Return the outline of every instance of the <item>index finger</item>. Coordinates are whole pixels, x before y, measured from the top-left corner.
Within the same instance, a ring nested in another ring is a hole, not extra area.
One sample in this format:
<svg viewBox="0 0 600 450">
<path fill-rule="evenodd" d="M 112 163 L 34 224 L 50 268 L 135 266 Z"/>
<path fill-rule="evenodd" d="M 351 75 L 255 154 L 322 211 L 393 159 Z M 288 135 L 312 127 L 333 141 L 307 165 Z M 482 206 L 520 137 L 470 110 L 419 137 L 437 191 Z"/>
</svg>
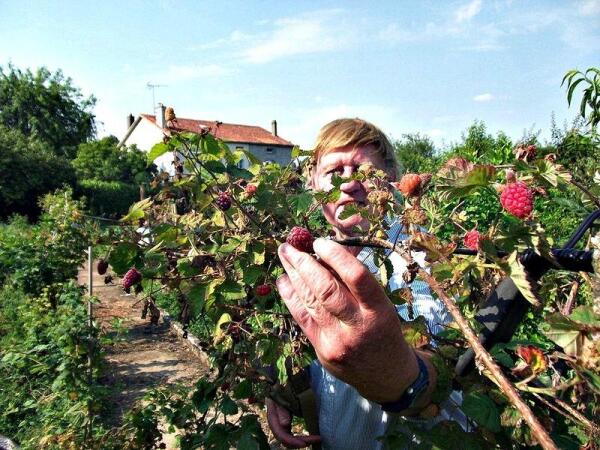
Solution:
<svg viewBox="0 0 600 450">
<path fill-rule="evenodd" d="M 315 253 L 337 274 L 356 299 L 361 305 L 374 307 L 380 304 L 381 299 L 387 297 L 383 288 L 373 274 L 351 253 L 342 245 L 327 239 L 318 238 L 314 241 L 313 245 Z"/>
</svg>

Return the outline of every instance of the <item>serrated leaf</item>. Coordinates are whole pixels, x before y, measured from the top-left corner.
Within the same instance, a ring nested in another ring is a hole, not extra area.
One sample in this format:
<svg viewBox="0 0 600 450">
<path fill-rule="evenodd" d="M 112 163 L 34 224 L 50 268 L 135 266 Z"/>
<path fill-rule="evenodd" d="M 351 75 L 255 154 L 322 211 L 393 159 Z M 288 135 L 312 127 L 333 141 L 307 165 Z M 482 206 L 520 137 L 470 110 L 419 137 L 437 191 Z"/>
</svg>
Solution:
<svg viewBox="0 0 600 450">
<path fill-rule="evenodd" d="M 578 323 L 579 323 L 595 327 L 600 327 L 600 315 L 594 312 L 593 308 L 590 306 L 586 306 L 582 305 L 574 309 L 569 316 L 570 319 Z"/>
<path fill-rule="evenodd" d="M 293 208 L 297 217 L 303 214 L 309 209 L 313 202 L 313 196 L 309 193 L 300 193 L 302 194 L 293 195 L 289 196 L 288 199 L 289 203 Z"/>
<path fill-rule="evenodd" d="M 220 405 L 220 410 L 226 415 L 233 415 L 237 414 L 238 410 L 238 407 L 236 403 L 232 399 L 227 396 L 225 397 L 224 397 Z"/>
<path fill-rule="evenodd" d="M 515 251 L 509 255 L 506 264 L 502 264 L 503 269 L 505 269 L 525 299 L 535 306 L 540 306 L 541 302 L 539 298 L 536 285 L 527 272 L 518 257 L 518 253 Z"/>
<path fill-rule="evenodd" d="M 215 326 L 213 335 L 214 337 L 214 343 L 220 342 L 225 333 L 223 326 L 231 322 L 232 322 L 232 316 L 228 313 L 223 313 L 220 317 Z"/>
<path fill-rule="evenodd" d="M 524 360 L 527 364 L 531 370 L 533 374 L 537 375 L 543 372 L 547 369 L 548 365 L 548 361 L 546 357 L 541 349 L 535 346 L 531 345 L 525 346 L 518 346 L 516 350 L 516 354 Z"/>
<path fill-rule="evenodd" d="M 237 300 L 246 297 L 246 293 L 243 285 L 233 280 L 227 280 L 218 287 L 217 291 L 224 299 L 229 300 Z"/>
<path fill-rule="evenodd" d="M 119 244 L 113 248 L 109 256 L 109 263 L 112 268 L 118 275 L 122 275 L 138 261 L 138 256 L 139 248 L 134 244 L 126 242 Z"/>
<path fill-rule="evenodd" d="M 486 395 L 479 393 L 469 393 L 464 398 L 461 407 L 462 411 L 470 418 L 474 420 L 479 425 L 495 433 L 500 432 L 501 429 L 500 414 L 496 404 Z"/>
<path fill-rule="evenodd" d="M 132 221 L 136 221 L 140 219 L 145 217 L 145 211 L 151 206 L 153 202 L 151 198 L 146 199 L 142 200 L 135 203 L 129 208 L 129 213 L 120 220 L 124 222 Z"/>
<path fill-rule="evenodd" d="M 410 241 L 410 245 L 415 248 L 422 250 L 426 252 L 426 261 L 432 262 L 448 258 L 454 251 L 456 247 L 456 243 L 443 244 L 432 234 L 420 232 L 415 232 Z"/>
<path fill-rule="evenodd" d="M 152 164 L 159 156 L 161 156 L 169 151 L 170 151 L 170 146 L 162 142 L 159 142 L 152 147 L 147 156 L 147 161 L 148 165 Z"/>
<path fill-rule="evenodd" d="M 581 333 L 581 329 L 582 325 L 575 322 L 567 317 L 560 314 L 553 314 L 546 317 L 546 320 L 542 327 L 544 335 L 561 347 L 562 347 L 565 353 L 571 356 L 576 356 L 580 353 L 583 343 L 583 336 Z"/>
<path fill-rule="evenodd" d="M 439 177 L 438 188 L 440 192 L 440 198 L 447 201 L 451 199 L 463 197 L 468 195 L 480 188 L 490 185 L 494 178 L 496 173 L 495 167 L 491 165 L 475 165 L 469 170 L 462 170 L 453 166 L 446 167 L 438 173 Z"/>
</svg>

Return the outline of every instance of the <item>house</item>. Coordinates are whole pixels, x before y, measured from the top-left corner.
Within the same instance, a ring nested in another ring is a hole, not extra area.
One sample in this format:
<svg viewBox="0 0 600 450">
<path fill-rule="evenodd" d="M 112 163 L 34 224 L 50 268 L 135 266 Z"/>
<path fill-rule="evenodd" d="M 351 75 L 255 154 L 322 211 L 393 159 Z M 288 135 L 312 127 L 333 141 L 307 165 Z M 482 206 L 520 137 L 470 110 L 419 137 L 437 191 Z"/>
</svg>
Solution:
<svg viewBox="0 0 600 450">
<path fill-rule="evenodd" d="M 141 114 L 135 119 L 131 114 L 128 118 L 128 130 L 119 143 L 119 147 L 125 145 L 135 145 L 142 150 L 148 151 L 157 143 L 162 141 L 164 134 L 168 135 L 171 131 L 199 133 L 209 128 L 212 135 L 226 142 L 232 151 L 239 150 L 248 151 L 264 163 L 271 162 L 286 166 L 291 160 L 291 152 L 294 144 L 277 135 L 277 122 L 273 119 L 271 132 L 258 126 L 233 124 L 216 121 L 211 121 L 181 118 L 169 121 L 165 118 L 166 109 L 164 105 L 159 104 L 158 115 Z M 155 164 L 161 169 L 173 174 L 174 170 L 172 153 L 157 158 Z M 249 165 L 245 157 L 240 163 L 240 167 L 245 168 Z"/>
</svg>

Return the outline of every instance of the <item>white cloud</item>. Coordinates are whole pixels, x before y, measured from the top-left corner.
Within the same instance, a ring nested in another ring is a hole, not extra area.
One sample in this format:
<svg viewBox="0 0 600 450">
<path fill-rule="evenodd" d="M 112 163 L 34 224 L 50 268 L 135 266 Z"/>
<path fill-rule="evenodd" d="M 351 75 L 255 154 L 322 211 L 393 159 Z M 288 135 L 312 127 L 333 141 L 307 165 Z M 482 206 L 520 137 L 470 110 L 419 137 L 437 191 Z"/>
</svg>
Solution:
<svg viewBox="0 0 600 450">
<path fill-rule="evenodd" d="M 276 59 L 293 55 L 323 52 L 340 49 L 344 47 L 350 42 L 349 33 L 343 30 L 342 24 L 331 19 L 340 14 L 338 10 L 318 12 L 294 18 L 286 18 L 275 21 L 275 29 L 266 36 L 262 37 L 256 37 L 255 43 L 241 53 L 243 57 L 249 63 L 265 63 Z"/>
<path fill-rule="evenodd" d="M 469 21 L 481 11 L 482 4 L 482 0 L 474 0 L 460 7 L 455 13 L 455 20 L 460 23 L 461 22 Z"/>
<path fill-rule="evenodd" d="M 485 93 L 477 95 L 472 99 L 476 102 L 488 102 L 493 100 L 496 98 L 490 93 Z"/>
<path fill-rule="evenodd" d="M 588 16 L 592 16 L 600 14 L 600 0 L 584 0 L 579 2 L 578 10 L 581 15 Z"/>
<path fill-rule="evenodd" d="M 443 136 L 446 134 L 443 130 L 435 128 L 436 129 L 431 129 L 425 132 L 425 134 L 433 138 L 438 138 Z"/>
</svg>

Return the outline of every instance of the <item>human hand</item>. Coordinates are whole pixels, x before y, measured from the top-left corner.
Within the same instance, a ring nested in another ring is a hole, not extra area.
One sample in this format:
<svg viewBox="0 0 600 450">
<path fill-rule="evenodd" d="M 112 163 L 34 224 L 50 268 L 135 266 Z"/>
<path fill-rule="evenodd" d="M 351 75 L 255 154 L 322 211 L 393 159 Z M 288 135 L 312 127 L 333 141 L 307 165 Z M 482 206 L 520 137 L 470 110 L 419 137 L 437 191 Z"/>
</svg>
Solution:
<svg viewBox="0 0 600 450">
<path fill-rule="evenodd" d="M 321 442 L 320 436 L 314 435 L 294 435 L 291 431 L 291 426 L 292 416 L 290 412 L 268 397 L 265 401 L 267 409 L 267 419 L 269 426 L 273 433 L 276 439 L 288 448 L 294 448 L 294 449 L 307 447 Z"/>
<path fill-rule="evenodd" d="M 418 377 L 418 367 L 415 355 L 402 336 L 400 320 L 393 305 L 376 279 L 345 247 L 329 240 L 317 239 L 314 243 L 314 251 L 320 258 L 320 262 L 308 254 L 297 250 L 289 244 L 282 244 L 279 249 L 279 256 L 287 274 L 277 280 L 279 293 L 293 316 L 315 348 L 319 360 L 328 371 L 338 378 L 355 387 L 364 398 L 381 403 L 396 401 L 410 384 Z"/>
</svg>

